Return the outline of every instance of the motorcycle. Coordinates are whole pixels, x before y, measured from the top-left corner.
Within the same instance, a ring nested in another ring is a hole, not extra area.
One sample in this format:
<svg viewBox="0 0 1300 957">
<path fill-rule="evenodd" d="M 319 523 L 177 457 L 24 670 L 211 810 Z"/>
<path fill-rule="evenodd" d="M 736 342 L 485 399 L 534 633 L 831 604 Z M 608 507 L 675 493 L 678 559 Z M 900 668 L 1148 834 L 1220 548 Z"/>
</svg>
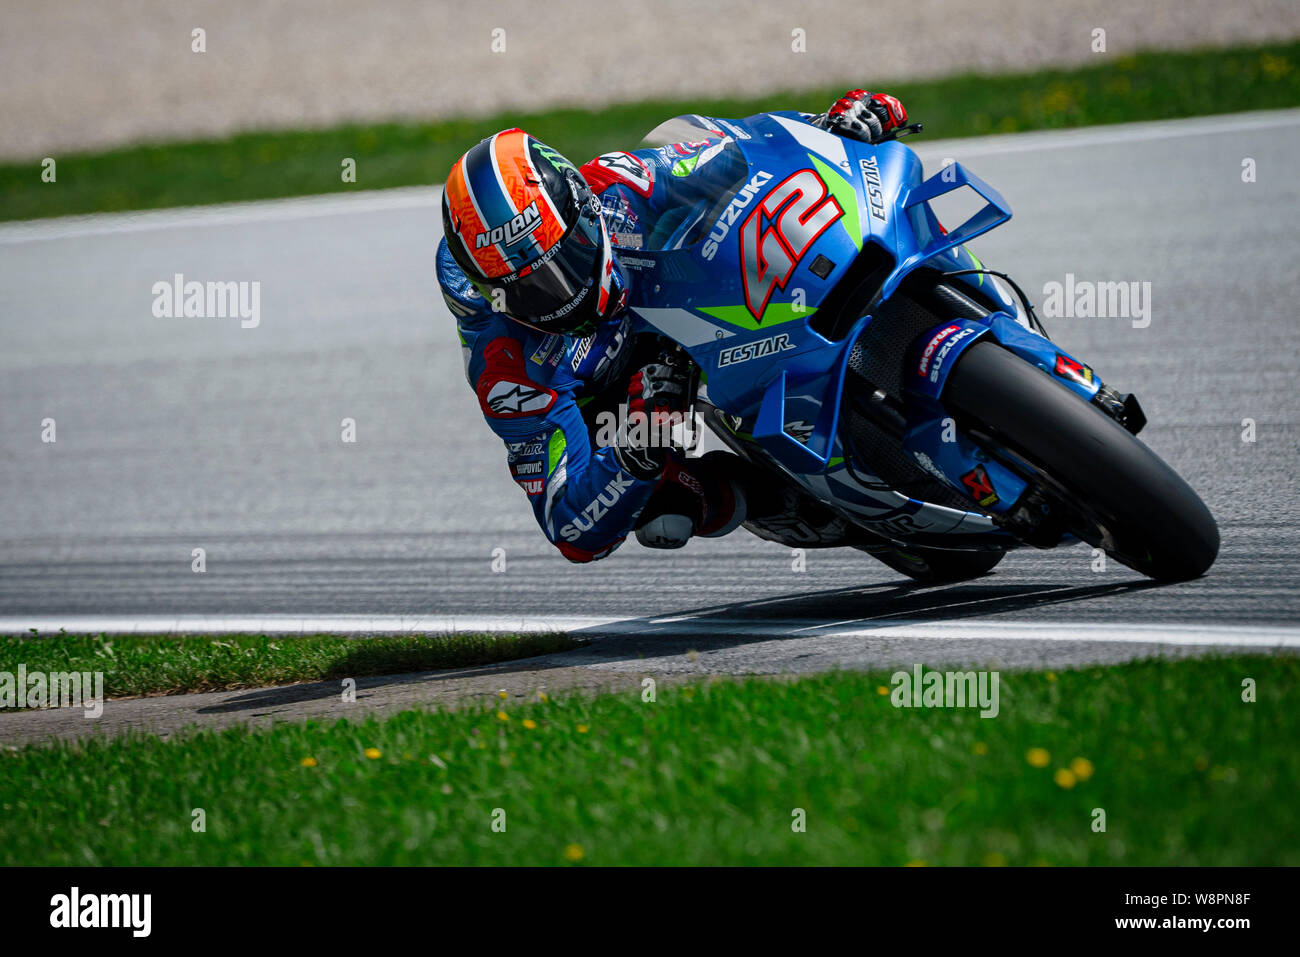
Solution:
<svg viewBox="0 0 1300 957">
<path fill-rule="evenodd" d="M 1008 276 L 986 268 L 965 245 L 1012 217 L 1001 194 L 957 162 L 924 179 L 920 159 L 897 137 L 919 131 L 915 124 L 874 145 L 840 137 L 807 123 L 798 112 L 773 112 L 738 121 L 679 116 L 648 137 L 685 156 L 693 177 L 709 185 L 694 208 L 620 261 L 638 274 L 629 303 L 636 331 L 662 336 L 688 357 L 695 383 L 693 407 L 714 434 L 787 498 L 783 516 L 745 523 L 752 533 L 792 547 L 857 547 L 920 582 L 956 581 L 986 573 L 1013 547 L 1049 548 L 1084 541 L 1152 579 L 1167 581 L 1200 577 L 1216 558 L 1220 534 L 1208 509 L 1188 484 L 1136 437 L 1147 421 L 1138 400 L 1103 383 L 1091 366 L 1052 343 L 1023 290 Z M 980 208 L 954 228 L 942 226 L 932 202 L 963 188 L 974 193 Z"/>
</svg>

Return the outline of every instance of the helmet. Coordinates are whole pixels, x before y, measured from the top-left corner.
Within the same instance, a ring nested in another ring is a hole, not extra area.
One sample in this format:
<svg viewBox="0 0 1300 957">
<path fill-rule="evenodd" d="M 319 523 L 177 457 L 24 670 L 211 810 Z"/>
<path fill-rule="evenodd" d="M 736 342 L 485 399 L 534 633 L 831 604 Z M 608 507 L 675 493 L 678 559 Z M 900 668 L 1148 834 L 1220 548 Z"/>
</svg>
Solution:
<svg viewBox="0 0 1300 957">
<path fill-rule="evenodd" d="M 449 250 L 461 269 L 483 296 L 511 318 L 544 333 L 584 334 L 611 311 L 617 295 L 613 253 L 599 202 L 575 166 L 557 152 L 517 128 L 499 132 L 468 151 L 452 167 L 443 193 L 442 214 Z"/>
</svg>

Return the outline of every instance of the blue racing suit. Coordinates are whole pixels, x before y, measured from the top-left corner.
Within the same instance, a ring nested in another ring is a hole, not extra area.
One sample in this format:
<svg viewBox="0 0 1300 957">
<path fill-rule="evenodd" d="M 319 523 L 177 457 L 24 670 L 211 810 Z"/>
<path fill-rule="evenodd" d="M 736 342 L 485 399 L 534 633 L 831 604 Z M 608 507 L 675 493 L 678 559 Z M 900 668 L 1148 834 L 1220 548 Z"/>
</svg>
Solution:
<svg viewBox="0 0 1300 957">
<path fill-rule="evenodd" d="M 636 251 L 677 243 L 718 197 L 719 186 L 744 175 L 744 160 L 726 149 L 728 121 L 696 117 L 699 139 L 663 147 L 605 154 L 582 166 L 581 173 L 599 198 L 616 257 L 617 309 L 585 339 L 541 333 L 494 312 L 454 261 L 443 239 L 438 248 L 436 268 L 443 295 L 457 322 L 468 382 L 475 391 L 486 422 L 505 443 L 511 476 L 523 490 L 545 535 L 570 560 L 582 563 L 611 553 L 637 525 L 638 516 L 662 480 L 636 478 L 619 465 L 614 448 L 595 446 L 595 423 L 584 419 L 583 410 L 609 404 L 593 400 L 625 395 L 634 349 L 626 306 L 629 283 L 636 282 Z"/>
</svg>

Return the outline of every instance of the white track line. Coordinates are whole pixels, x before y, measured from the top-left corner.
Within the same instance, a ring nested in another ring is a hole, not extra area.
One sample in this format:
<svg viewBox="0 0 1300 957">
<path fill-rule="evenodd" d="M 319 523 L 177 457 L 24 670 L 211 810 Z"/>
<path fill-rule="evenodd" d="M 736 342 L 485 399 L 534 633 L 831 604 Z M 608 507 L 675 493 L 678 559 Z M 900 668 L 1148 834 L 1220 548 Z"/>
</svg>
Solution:
<svg viewBox="0 0 1300 957">
<path fill-rule="evenodd" d="M 1300 626 L 1240 626 L 1191 623 L 964 621 L 881 620 L 874 622 L 811 622 L 806 619 L 757 619 L 675 616 L 660 619 L 538 616 L 532 617 L 475 616 L 138 616 L 26 616 L 0 617 L 0 634 L 82 634 L 205 634 L 238 633 L 293 635 L 328 633 L 350 635 L 456 633 L 584 632 L 592 637 L 627 635 L 681 636 L 742 635 L 795 640 L 813 637 L 1091 642 L 1300 649 Z"/>
<path fill-rule="evenodd" d="M 414 186 L 350 193 L 148 211 L 75 216 L 0 224 L 0 246 L 39 241 L 142 232 L 171 228 L 222 226 L 421 208 L 435 209 L 440 201 L 440 186 Z M 1221 136 L 1300 125 L 1300 108 L 1138 123 L 919 142 L 911 144 L 924 159 L 953 156 L 963 160 L 977 156 L 1097 146 L 1184 137 Z"/>
</svg>

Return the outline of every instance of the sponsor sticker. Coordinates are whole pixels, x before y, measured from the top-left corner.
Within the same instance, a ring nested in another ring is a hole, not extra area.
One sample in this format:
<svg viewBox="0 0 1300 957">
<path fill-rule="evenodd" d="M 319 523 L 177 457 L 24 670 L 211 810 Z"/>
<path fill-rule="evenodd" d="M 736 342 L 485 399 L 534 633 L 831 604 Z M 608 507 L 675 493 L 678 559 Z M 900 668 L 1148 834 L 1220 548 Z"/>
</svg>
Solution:
<svg viewBox="0 0 1300 957">
<path fill-rule="evenodd" d="M 773 174 L 766 171 L 758 171 L 731 201 L 715 223 L 701 251 L 703 258 L 710 261 L 714 258 L 719 248 L 719 244 L 724 240 L 740 214 L 755 198 L 759 189 L 773 178 Z"/>
<path fill-rule="evenodd" d="M 650 167 L 637 156 L 626 152 L 613 152 L 599 156 L 595 162 L 616 175 L 626 184 L 642 195 L 650 196 L 653 186 L 653 173 Z"/>
<path fill-rule="evenodd" d="M 488 390 L 482 404 L 487 415 L 500 418 L 527 416 L 544 412 L 550 408 L 557 396 L 553 391 L 539 387 L 532 383 L 517 382 L 503 379 L 495 382 Z"/>
<path fill-rule="evenodd" d="M 934 355 L 931 364 L 931 369 L 929 379 L 932 384 L 938 382 L 941 367 L 947 356 L 957 343 L 976 334 L 976 330 L 966 327 L 946 340 Z"/>
<path fill-rule="evenodd" d="M 875 157 L 860 159 L 860 165 L 869 207 L 874 218 L 882 221 L 886 220 L 884 201 L 884 196 L 879 169 Z"/>
<path fill-rule="evenodd" d="M 1063 354 L 1057 354 L 1054 369 L 1056 375 L 1073 380 L 1081 384 L 1088 385 L 1092 384 L 1094 380 L 1094 374 L 1091 368 Z"/>
<path fill-rule="evenodd" d="M 694 171 L 699 159 L 699 153 L 692 156 L 676 161 L 671 168 L 671 174 L 676 177 L 687 177 Z"/>
<path fill-rule="evenodd" d="M 988 507 L 998 502 L 999 498 L 996 492 L 984 466 L 979 465 L 961 477 L 961 482 L 970 492 L 974 500 L 983 507 Z"/>
<path fill-rule="evenodd" d="M 557 334 L 551 334 L 543 338 L 534 352 L 529 359 L 536 364 L 540 365 L 544 364 L 559 343 L 562 342 L 563 337 Z"/>
<path fill-rule="evenodd" d="M 634 480 L 620 472 L 609 481 L 602 492 L 570 522 L 561 527 L 560 534 L 567 542 L 577 541 L 583 533 L 591 530 L 597 522 L 607 514 L 609 509 L 613 507 L 619 502 L 626 491 L 634 486 Z"/>
<path fill-rule="evenodd" d="M 535 200 L 524 210 L 516 215 L 507 223 L 476 235 L 475 248 L 481 249 L 491 245 L 502 244 L 507 246 L 516 244 L 533 231 L 541 224 L 541 215 Z"/>
<path fill-rule="evenodd" d="M 758 358 L 763 358 L 781 352 L 796 349 L 794 345 L 790 343 L 788 334 L 783 333 L 719 351 L 718 367 L 738 364 Z"/>
<path fill-rule="evenodd" d="M 922 353 L 917 372 L 922 376 L 926 376 L 931 358 L 939 344 L 946 338 L 961 327 L 955 325 L 950 325 L 936 333 L 927 344 Z"/>
</svg>

